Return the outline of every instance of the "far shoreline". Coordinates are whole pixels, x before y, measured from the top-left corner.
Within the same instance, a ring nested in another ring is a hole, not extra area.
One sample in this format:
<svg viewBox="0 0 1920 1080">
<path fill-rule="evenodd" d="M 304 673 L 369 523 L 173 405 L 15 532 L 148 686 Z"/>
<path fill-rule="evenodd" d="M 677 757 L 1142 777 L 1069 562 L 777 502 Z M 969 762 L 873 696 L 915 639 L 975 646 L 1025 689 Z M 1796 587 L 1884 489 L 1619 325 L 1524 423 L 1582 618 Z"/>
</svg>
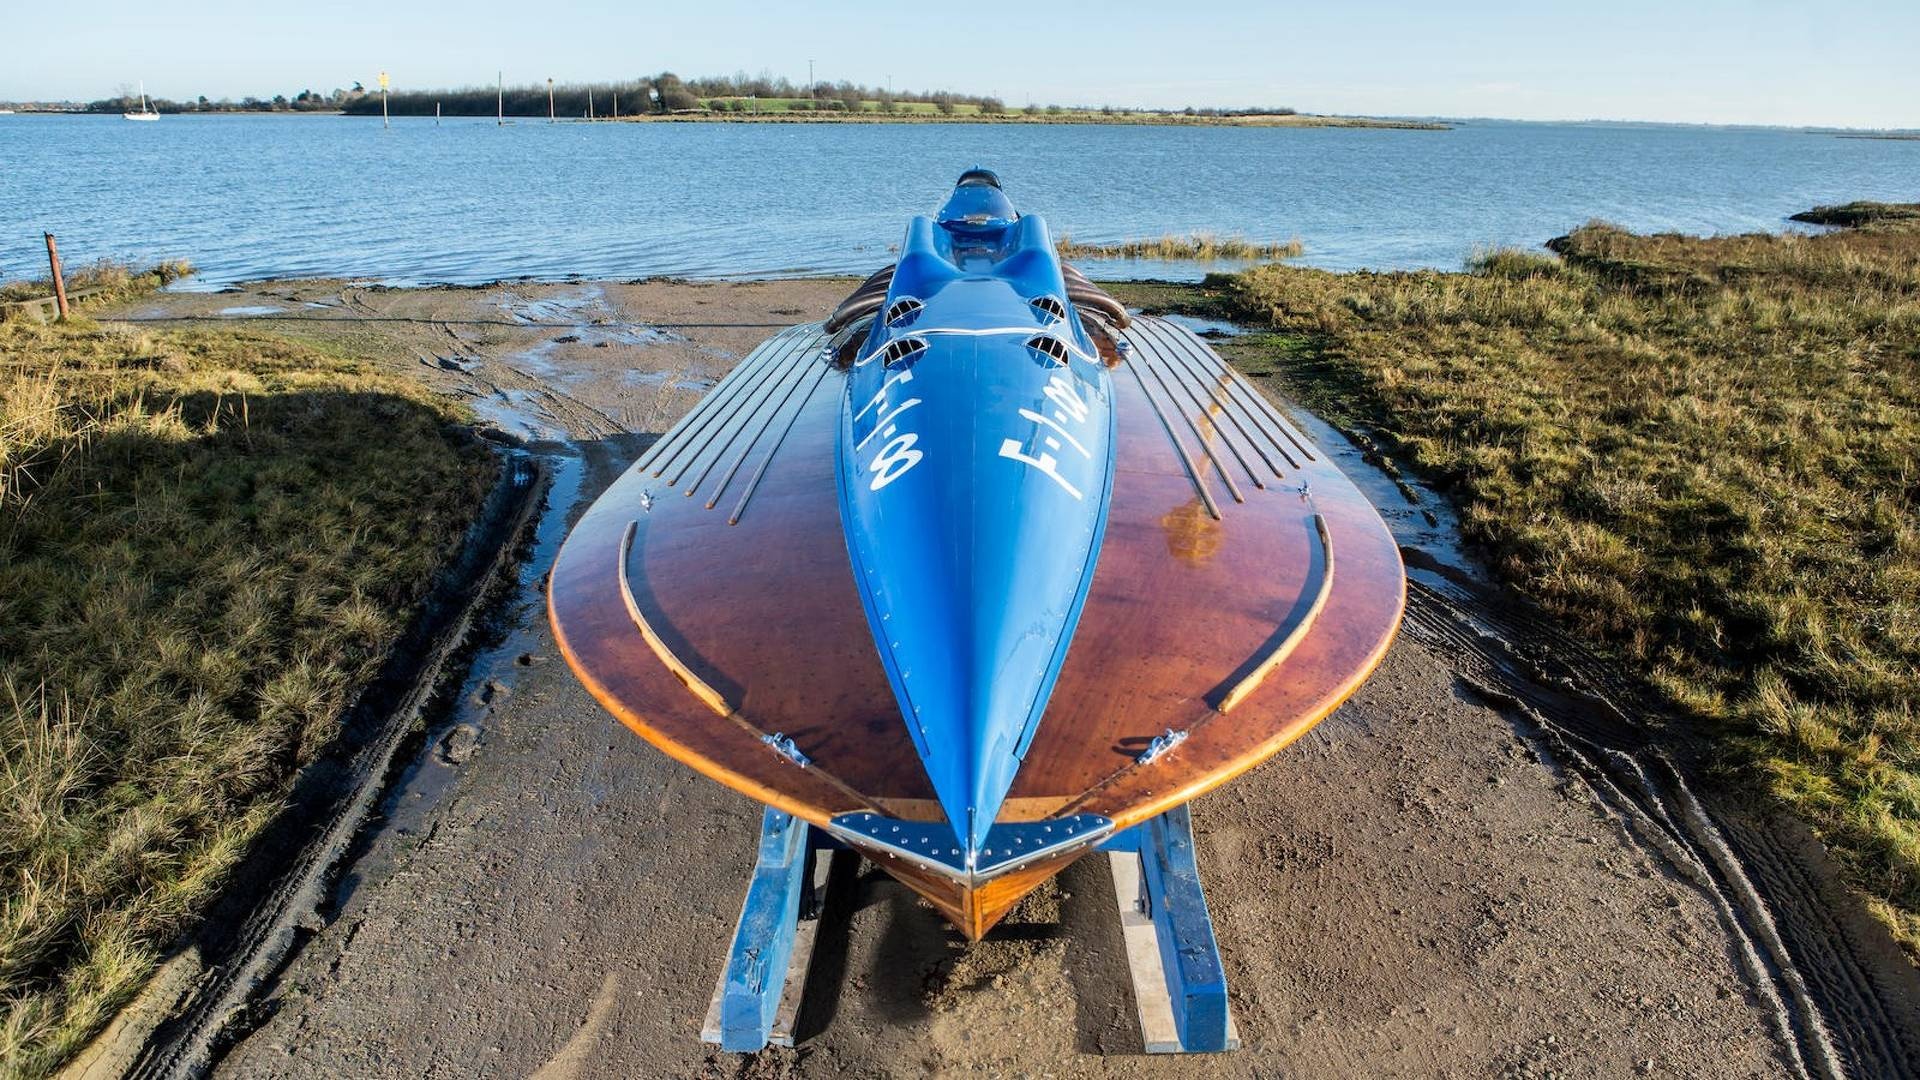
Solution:
<svg viewBox="0 0 1920 1080">
<path fill-rule="evenodd" d="M 1070 112 L 1033 114 L 1009 112 L 1004 114 L 903 112 L 895 114 L 872 112 L 707 112 L 702 111 L 590 117 L 578 116 L 550 117 L 543 114 L 509 114 L 500 119 L 514 123 L 713 123 L 810 124 L 999 124 L 1046 126 L 1176 126 L 1449 131 L 1457 125 L 1438 121 L 1332 115 L 1282 114 L 1213 115 L 1174 113 L 1118 113 Z M 338 110 L 220 110 L 160 110 L 161 117 L 270 116 L 297 116 L 373 118 L 379 114 Z M 116 118 L 116 113 L 81 110 L 15 109 L 6 115 Z M 393 112 L 392 119 L 479 120 L 496 118 L 494 114 Z"/>
</svg>

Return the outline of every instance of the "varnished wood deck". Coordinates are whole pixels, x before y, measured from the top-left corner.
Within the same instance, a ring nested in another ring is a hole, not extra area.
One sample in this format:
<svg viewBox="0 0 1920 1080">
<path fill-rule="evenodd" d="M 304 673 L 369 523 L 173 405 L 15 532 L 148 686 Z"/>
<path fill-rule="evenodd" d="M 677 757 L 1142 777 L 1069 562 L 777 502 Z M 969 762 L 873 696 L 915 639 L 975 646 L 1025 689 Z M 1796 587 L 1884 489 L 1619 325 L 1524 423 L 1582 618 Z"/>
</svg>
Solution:
<svg viewBox="0 0 1920 1080">
<path fill-rule="evenodd" d="M 1122 829 L 1199 795 L 1276 753 L 1342 702 L 1381 660 L 1399 622 L 1405 584 L 1395 543 L 1367 501 L 1292 425 L 1189 331 L 1145 317 L 1119 336 L 1131 347 L 1115 372 L 1118 466 L 1105 542 L 1075 639 L 1003 816 L 1029 820 L 1071 812 L 1101 813 Z M 558 557 L 549 590 L 550 611 L 563 652 L 583 682 L 614 715 L 672 756 L 754 798 L 816 823 L 855 809 L 922 821 L 939 811 L 879 661 L 852 578 L 836 500 L 834 439 L 845 378 L 827 360 L 817 325 L 779 333 L 753 353 L 587 511 Z M 922 892 L 970 936 L 979 936 L 1029 889 L 1072 859 L 966 889 L 875 860 Z M 1185 734 L 1143 762 L 1154 737 Z M 789 738 L 807 765 L 776 748 Z"/>
</svg>

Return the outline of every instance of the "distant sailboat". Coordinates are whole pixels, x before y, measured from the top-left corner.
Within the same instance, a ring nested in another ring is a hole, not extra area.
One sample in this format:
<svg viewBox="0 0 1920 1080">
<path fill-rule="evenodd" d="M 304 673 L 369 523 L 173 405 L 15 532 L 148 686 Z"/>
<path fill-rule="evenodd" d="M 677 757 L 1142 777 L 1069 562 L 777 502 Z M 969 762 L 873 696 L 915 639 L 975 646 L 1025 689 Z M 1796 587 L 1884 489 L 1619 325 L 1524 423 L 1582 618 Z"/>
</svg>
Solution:
<svg viewBox="0 0 1920 1080">
<path fill-rule="evenodd" d="M 159 114 L 151 108 L 144 92 L 144 85 L 143 80 L 140 86 L 141 108 L 139 112 L 123 112 L 123 119 L 131 121 L 155 121 L 159 120 Z"/>
</svg>

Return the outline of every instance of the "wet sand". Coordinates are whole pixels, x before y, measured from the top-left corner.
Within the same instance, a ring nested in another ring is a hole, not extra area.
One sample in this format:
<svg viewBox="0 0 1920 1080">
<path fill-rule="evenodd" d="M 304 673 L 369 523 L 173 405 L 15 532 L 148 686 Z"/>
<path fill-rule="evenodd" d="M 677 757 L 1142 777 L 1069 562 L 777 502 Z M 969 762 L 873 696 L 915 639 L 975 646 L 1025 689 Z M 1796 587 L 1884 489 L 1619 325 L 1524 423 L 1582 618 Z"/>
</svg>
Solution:
<svg viewBox="0 0 1920 1080">
<path fill-rule="evenodd" d="M 1913 1013 L 1861 1022 L 1868 1035 L 1801 1015 L 1781 960 L 1755 959 L 1755 920 L 1657 831 L 1517 688 L 1446 627 L 1445 607 L 1464 585 L 1439 517 L 1386 507 L 1435 599 L 1352 702 L 1275 760 L 1194 805 L 1202 865 L 1245 1050 L 1200 1062 L 1142 1055 L 1105 863 L 1088 858 L 1033 895 L 987 941 L 968 947 L 905 888 L 843 856 L 836 868 L 798 1048 L 742 1058 L 704 1048 L 695 1035 L 734 924 L 757 837 L 759 808 L 664 757 L 604 715 L 557 657 L 536 589 L 566 521 L 757 342 L 785 325 L 824 316 L 851 281 L 648 283 L 380 291 L 333 282 L 266 283 L 237 294 L 167 294 L 128 307 L 128 318 L 241 320 L 376 356 L 467 402 L 502 438 L 529 441 L 555 464 L 551 510 L 501 632 L 389 801 L 385 825 L 342 872 L 336 897 L 220 1068 L 226 1076 L 879 1076 L 979 1072 L 992 1075 L 1465 1076 L 1773 1076 L 1843 1070 L 1869 1076 L 1914 1059 Z M 1916 1003 L 1912 967 L 1875 949 L 1871 925 L 1846 913 L 1832 917 L 1851 968 L 1819 974 L 1819 994 L 1857 993 L 1891 1015 Z M 1820 877 L 1819 851 L 1789 838 L 1772 850 L 1804 876 Z M 1785 830 L 1759 812 L 1728 829 Z M 1815 879 L 1806 893 L 1830 905 L 1847 902 Z M 1362 482 L 1384 506 L 1394 489 Z"/>
</svg>

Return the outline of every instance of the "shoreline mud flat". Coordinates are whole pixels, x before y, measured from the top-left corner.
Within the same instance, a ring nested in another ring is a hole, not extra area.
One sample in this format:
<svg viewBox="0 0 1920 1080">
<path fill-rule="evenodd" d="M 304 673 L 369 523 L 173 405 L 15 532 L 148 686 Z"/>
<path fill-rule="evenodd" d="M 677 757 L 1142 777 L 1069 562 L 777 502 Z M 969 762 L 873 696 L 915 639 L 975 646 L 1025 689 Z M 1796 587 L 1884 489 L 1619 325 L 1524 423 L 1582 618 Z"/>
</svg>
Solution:
<svg viewBox="0 0 1920 1080">
<path fill-rule="evenodd" d="M 1312 432 L 1385 510 L 1415 572 L 1407 632 L 1362 692 L 1291 750 L 1193 807 L 1202 865 L 1246 1050 L 1203 1063 L 1224 1075 L 1899 1075 L 1920 1063 L 1920 976 L 1837 885 L 1805 830 L 1698 781 L 1692 758 L 1653 745 L 1631 683 L 1476 576 L 1434 496 L 1374 473 L 1365 446 L 1318 424 Z M 357 845 L 309 922 L 311 935 L 227 1032 L 223 1076 L 314 1076 L 497 1072 L 550 1077 L 640 1075 L 863 1076 L 973 1070 L 996 1074 L 1180 1075 L 1195 1063 L 1141 1055 L 1105 866 L 1088 859 L 1028 899 L 993 936 L 968 948 L 902 886 L 844 859 L 836 865 L 798 1049 L 745 1058 L 713 1053 L 694 1037 L 750 870 L 759 809 L 656 753 L 604 715 L 559 663 L 537 599 L 553 545 L 536 539 L 498 633 Z M 853 283 L 837 279 L 699 284 L 649 281 L 394 291 L 331 281 L 265 282 L 222 294 L 160 294 L 116 314 L 137 321 L 241 321 L 381 358 L 470 404 L 501 441 L 523 443 L 559 477 L 537 535 L 554 534 L 755 343 L 785 326 L 822 317 Z"/>
</svg>

